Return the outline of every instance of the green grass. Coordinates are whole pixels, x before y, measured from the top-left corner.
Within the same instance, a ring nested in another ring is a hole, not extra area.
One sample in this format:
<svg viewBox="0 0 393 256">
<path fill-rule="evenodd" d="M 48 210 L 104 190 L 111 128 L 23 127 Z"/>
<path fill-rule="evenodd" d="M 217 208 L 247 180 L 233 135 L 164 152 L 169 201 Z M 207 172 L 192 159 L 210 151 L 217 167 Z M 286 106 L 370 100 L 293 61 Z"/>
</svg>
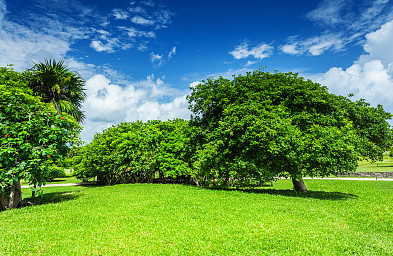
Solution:
<svg viewBox="0 0 393 256">
<path fill-rule="evenodd" d="M 382 162 L 371 163 L 366 161 L 363 161 L 359 162 L 359 166 L 357 170 L 357 172 L 393 172 L 393 158 L 391 157 L 387 154 L 385 154 Z"/>
<path fill-rule="evenodd" d="M 289 180 L 279 180 L 274 185 L 274 189 L 266 188 L 252 190 L 236 191 L 205 189 L 184 185 L 152 184 L 131 184 L 106 187 L 63 187 L 45 188 L 43 197 L 32 206 L 0 213 L 0 255 L 393 255 L 393 182 L 324 180 L 306 180 L 309 192 L 302 194 L 291 190 L 292 185 Z M 23 191 L 29 194 L 29 189 Z"/>
</svg>

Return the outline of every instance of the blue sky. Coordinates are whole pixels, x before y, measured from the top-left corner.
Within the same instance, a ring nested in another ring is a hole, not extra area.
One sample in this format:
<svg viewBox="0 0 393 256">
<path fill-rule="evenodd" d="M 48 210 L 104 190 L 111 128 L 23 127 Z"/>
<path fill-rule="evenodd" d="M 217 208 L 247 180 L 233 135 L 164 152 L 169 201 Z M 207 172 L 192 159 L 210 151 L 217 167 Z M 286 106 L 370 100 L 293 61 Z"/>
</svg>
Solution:
<svg viewBox="0 0 393 256">
<path fill-rule="evenodd" d="M 159 0 L 114 0 L 110 1 L 90 0 L 0 0 L 0 67 L 11 63 L 18 72 L 32 67 L 33 63 L 48 58 L 64 59 L 69 68 L 79 72 L 86 81 L 87 97 L 84 107 L 87 117 L 82 135 L 85 141 L 90 141 L 95 133 L 123 121 L 156 119 L 189 118 L 186 96 L 190 91 L 188 87 L 211 76 L 216 77 L 223 76 L 229 78 L 234 74 L 243 74 L 265 65 L 269 71 L 294 72 L 327 86 L 332 93 L 344 95 L 355 93 L 354 99 L 363 98 L 374 105 L 381 104 L 389 111 L 393 113 L 393 46 L 393 2 L 388 0 L 345 0 L 293 1 L 285 0 L 267 1 L 253 0 L 201 1 Z"/>
</svg>

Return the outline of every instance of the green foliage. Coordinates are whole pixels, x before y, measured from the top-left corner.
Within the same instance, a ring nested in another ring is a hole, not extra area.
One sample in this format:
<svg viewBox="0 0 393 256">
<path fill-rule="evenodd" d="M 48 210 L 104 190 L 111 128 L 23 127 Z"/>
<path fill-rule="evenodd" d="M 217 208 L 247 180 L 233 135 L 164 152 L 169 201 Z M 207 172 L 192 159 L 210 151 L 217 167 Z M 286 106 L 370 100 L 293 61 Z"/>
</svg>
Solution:
<svg viewBox="0 0 393 256">
<path fill-rule="evenodd" d="M 84 118 L 84 115 L 81 109 L 86 94 L 84 92 L 84 87 L 85 81 L 75 72 L 69 70 L 66 66 L 63 61 L 56 62 L 55 60 L 45 60 L 44 64 L 42 62 L 35 64 L 33 68 L 29 70 L 29 86 L 44 102 L 53 104 L 58 114 L 62 113 L 66 113 L 74 117 L 78 122 L 82 122 Z"/>
<path fill-rule="evenodd" d="M 140 121 L 129 123 L 122 123 L 106 130 L 101 134 L 96 134 L 92 142 L 85 146 L 77 148 L 73 157 L 73 166 L 75 170 L 74 174 L 79 178 L 85 180 L 97 176 L 99 183 L 112 185 L 117 183 L 136 182 L 152 182 L 157 172 L 162 177 L 176 177 L 188 174 L 188 164 L 185 153 L 185 134 L 187 122 L 183 120 L 177 119 L 176 120 L 163 122 L 159 121 L 151 121 L 144 123 Z"/>
<path fill-rule="evenodd" d="M 80 127 L 72 117 L 67 115 L 57 115 L 53 108 L 46 104 L 41 102 L 39 98 L 28 94 L 30 91 L 25 89 L 26 81 L 24 75 L 16 72 L 10 69 L 1 69 L 0 78 L 0 121 L 0 193 L 8 190 L 15 182 L 19 182 L 22 179 L 26 180 L 31 184 L 39 187 L 47 181 L 50 177 L 50 172 L 47 167 L 58 160 L 67 153 L 68 145 L 78 142 Z"/>
<path fill-rule="evenodd" d="M 193 113 L 191 123 L 195 131 L 191 140 L 195 142 L 195 158 L 194 166 L 201 182 L 215 181 L 227 184 L 234 180 L 270 178 L 279 176 L 299 179 L 304 176 L 327 176 L 333 173 L 340 173 L 356 170 L 357 162 L 361 156 L 375 161 L 382 158 L 382 153 L 392 144 L 392 135 L 390 126 L 385 120 L 392 117 L 380 106 L 373 108 L 363 101 L 352 102 L 347 98 L 330 94 L 326 88 L 309 80 L 305 80 L 292 73 L 267 73 L 260 70 L 243 76 L 239 75 L 231 80 L 222 78 L 216 79 L 211 78 L 192 88 L 193 92 L 189 97 L 190 109 Z"/>
<path fill-rule="evenodd" d="M 62 178 L 66 177 L 66 174 L 64 168 L 56 166 L 51 166 L 49 167 L 48 168 L 48 177 L 50 181 L 52 181 L 57 178 Z"/>
</svg>

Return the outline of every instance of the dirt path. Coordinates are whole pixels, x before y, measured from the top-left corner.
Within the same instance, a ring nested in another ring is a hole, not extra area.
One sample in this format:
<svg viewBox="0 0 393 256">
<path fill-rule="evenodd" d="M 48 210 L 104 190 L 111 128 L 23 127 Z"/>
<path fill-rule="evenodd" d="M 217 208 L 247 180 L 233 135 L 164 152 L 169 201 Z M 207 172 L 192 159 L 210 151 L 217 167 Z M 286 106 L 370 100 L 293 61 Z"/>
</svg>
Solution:
<svg viewBox="0 0 393 256">
<path fill-rule="evenodd" d="M 314 177 L 316 178 L 307 177 L 302 178 L 305 179 L 313 179 L 330 180 L 350 180 L 371 181 L 393 181 L 393 178 L 360 178 L 345 177 L 329 178 L 320 178 Z"/>
<path fill-rule="evenodd" d="M 95 182 L 84 182 L 80 183 L 68 183 L 52 184 L 48 184 L 44 186 L 41 187 L 54 187 L 71 186 L 77 186 L 90 185 L 94 185 L 97 183 Z M 27 185 L 24 185 L 20 187 L 24 188 L 28 188 L 31 186 Z"/>
</svg>

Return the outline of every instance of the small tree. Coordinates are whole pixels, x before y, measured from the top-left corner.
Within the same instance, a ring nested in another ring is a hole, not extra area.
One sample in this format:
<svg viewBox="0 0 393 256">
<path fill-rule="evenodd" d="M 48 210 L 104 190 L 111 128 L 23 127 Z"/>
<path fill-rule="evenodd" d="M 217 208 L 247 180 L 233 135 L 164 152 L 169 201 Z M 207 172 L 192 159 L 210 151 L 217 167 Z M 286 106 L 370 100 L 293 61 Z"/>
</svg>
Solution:
<svg viewBox="0 0 393 256">
<path fill-rule="evenodd" d="M 39 188 L 50 178 L 47 166 L 61 158 L 67 151 L 67 145 L 78 141 L 78 135 L 80 128 L 76 121 L 71 117 L 67 115 L 57 115 L 53 108 L 40 101 L 40 99 L 29 94 L 29 90 L 26 90 L 26 81 L 23 75 L 8 68 L 0 68 L 0 75 L 0 120 L 0 210 L 7 208 L 15 208 L 20 206 L 22 198 L 21 195 L 20 180 L 25 179 L 32 185 Z"/>
<path fill-rule="evenodd" d="M 302 178 L 306 175 L 311 176 L 324 176 L 356 170 L 358 159 L 362 156 L 372 160 L 382 159 L 382 153 L 393 143 L 390 126 L 385 120 L 392 117 L 380 106 L 373 108 L 363 101 L 352 102 L 347 98 L 330 94 L 326 88 L 309 80 L 305 80 L 292 73 L 267 73 L 260 70 L 243 76 L 234 77 L 232 81 L 224 78 L 215 79 L 211 78 L 192 88 L 193 92 L 189 97 L 190 109 L 193 113 L 191 123 L 198 132 L 199 143 L 194 164 L 197 168 L 201 180 L 217 180 L 227 184 L 234 180 L 255 178 L 291 177 L 296 190 L 307 191 Z"/>
</svg>

